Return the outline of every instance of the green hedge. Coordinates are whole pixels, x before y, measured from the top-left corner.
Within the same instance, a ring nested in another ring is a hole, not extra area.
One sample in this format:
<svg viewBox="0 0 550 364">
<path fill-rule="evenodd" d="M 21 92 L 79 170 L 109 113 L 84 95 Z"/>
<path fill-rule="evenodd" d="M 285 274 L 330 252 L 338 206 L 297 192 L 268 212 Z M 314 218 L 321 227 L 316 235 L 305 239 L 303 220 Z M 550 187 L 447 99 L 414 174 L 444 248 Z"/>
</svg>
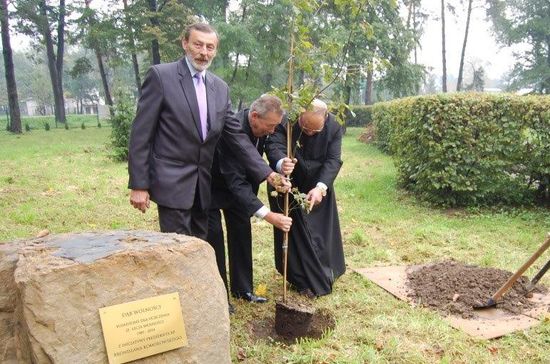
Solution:
<svg viewBox="0 0 550 364">
<path fill-rule="evenodd" d="M 459 93 L 416 97 L 375 104 L 371 109 L 377 137 L 377 144 L 381 149 L 394 155 L 399 181 L 402 186 L 435 203 L 447 205 L 475 205 L 497 203 L 517 204 L 532 201 L 536 198 L 548 199 L 550 183 L 550 96 L 519 96 L 506 94 Z"/>
</svg>

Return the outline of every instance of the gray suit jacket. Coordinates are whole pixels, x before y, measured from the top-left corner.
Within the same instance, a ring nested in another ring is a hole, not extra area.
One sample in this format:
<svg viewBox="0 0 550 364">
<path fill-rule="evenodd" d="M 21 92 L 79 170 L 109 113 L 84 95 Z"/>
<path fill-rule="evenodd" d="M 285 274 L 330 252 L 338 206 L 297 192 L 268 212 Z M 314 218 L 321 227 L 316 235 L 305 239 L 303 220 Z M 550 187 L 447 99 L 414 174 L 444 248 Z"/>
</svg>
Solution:
<svg viewBox="0 0 550 364">
<path fill-rule="evenodd" d="M 272 171 L 260 156 L 246 135 L 241 132 L 240 123 L 233 116 L 227 83 L 208 71 L 205 78 L 207 95 L 209 130 L 207 137 L 203 142 L 200 132 L 200 119 L 194 85 L 189 69 L 184 58 L 176 62 L 152 66 L 145 77 L 135 119 L 132 126 L 129 145 L 129 188 L 148 190 L 153 201 L 162 206 L 180 209 L 190 209 L 193 205 L 195 194 L 199 194 L 201 207 L 206 210 L 210 204 L 210 190 L 212 161 L 219 138 L 223 137 L 225 142 L 258 183 L 265 179 Z"/>
</svg>

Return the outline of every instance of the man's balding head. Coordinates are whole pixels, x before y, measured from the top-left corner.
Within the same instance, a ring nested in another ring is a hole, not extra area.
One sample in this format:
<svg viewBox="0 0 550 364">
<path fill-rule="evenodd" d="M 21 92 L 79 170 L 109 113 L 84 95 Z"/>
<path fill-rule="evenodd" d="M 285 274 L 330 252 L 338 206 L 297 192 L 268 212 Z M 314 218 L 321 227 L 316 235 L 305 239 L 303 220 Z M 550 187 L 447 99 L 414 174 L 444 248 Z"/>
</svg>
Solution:
<svg viewBox="0 0 550 364">
<path fill-rule="evenodd" d="M 303 112 L 300 116 L 299 122 L 300 126 L 305 134 L 309 136 L 314 135 L 319 132 L 323 129 L 328 110 L 327 104 L 318 99 L 314 99 L 310 105 L 307 111 Z"/>
</svg>

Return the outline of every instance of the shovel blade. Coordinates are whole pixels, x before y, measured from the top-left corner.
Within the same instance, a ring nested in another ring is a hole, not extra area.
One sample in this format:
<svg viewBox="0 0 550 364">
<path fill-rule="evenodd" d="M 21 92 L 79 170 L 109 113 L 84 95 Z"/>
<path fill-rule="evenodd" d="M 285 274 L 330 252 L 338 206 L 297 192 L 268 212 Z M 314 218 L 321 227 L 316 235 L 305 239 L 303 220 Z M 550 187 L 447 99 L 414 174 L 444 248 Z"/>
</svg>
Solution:
<svg viewBox="0 0 550 364">
<path fill-rule="evenodd" d="M 491 308 L 496 306 L 497 304 L 496 300 L 495 300 L 492 298 L 490 298 L 487 302 L 486 304 L 482 304 L 476 305 L 473 306 L 474 310 L 479 310 Z"/>
</svg>

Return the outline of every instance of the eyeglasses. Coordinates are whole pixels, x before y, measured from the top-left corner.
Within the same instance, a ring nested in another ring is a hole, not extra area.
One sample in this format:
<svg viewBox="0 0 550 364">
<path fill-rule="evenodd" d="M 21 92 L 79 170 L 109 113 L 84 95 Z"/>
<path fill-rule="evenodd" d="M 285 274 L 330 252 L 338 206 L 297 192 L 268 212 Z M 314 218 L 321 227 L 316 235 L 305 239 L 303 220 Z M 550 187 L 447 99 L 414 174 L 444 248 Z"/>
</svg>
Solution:
<svg viewBox="0 0 550 364">
<path fill-rule="evenodd" d="M 299 120 L 299 125 L 301 129 L 305 132 L 309 134 L 319 133 L 320 132 L 324 129 L 325 123 L 323 123 L 322 127 L 319 129 L 310 129 L 303 125 L 303 122 L 301 118 Z M 325 118 L 326 120 L 326 116 L 325 114 Z"/>
<path fill-rule="evenodd" d="M 307 133 L 318 133 L 322 131 L 324 129 L 324 125 L 319 129 L 310 129 L 302 125 L 300 125 L 302 130 Z"/>
</svg>

